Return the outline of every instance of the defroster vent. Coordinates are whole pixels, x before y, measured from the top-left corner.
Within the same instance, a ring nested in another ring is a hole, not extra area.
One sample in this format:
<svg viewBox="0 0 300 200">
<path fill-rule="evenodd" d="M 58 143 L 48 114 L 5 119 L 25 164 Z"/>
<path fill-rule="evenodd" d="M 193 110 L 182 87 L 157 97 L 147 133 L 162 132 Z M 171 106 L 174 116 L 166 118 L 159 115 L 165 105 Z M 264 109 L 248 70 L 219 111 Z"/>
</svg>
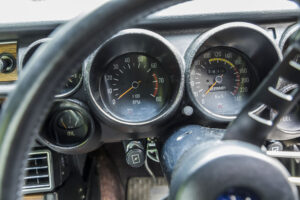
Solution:
<svg viewBox="0 0 300 200">
<path fill-rule="evenodd" d="M 51 191 L 53 188 L 53 180 L 51 156 L 51 152 L 47 150 L 42 150 L 44 151 L 34 151 L 29 154 L 28 163 L 26 168 L 25 169 L 25 173 L 23 189 L 23 193 L 26 194 L 31 193 L 44 192 Z"/>
</svg>

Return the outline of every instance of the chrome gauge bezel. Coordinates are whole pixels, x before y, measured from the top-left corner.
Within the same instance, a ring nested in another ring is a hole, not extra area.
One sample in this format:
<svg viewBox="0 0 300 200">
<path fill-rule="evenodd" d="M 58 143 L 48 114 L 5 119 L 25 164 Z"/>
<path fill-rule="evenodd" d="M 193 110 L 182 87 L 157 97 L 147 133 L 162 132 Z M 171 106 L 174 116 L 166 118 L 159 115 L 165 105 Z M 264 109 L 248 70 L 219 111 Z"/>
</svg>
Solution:
<svg viewBox="0 0 300 200">
<path fill-rule="evenodd" d="M 89 109 L 86 105 L 79 101 L 74 99 L 56 99 L 53 103 L 52 108 L 50 111 L 48 119 L 45 122 L 44 126 L 42 130 L 38 136 L 38 141 L 44 145 L 55 151 L 62 153 L 69 154 L 73 154 L 86 153 L 91 151 L 97 148 L 101 145 L 100 138 L 101 135 L 96 131 L 96 126 L 93 118 L 90 114 Z M 56 114 L 60 112 L 69 109 L 74 110 L 81 113 L 83 115 L 88 119 L 89 129 L 87 137 L 81 142 L 77 144 L 71 145 L 59 145 L 54 142 L 48 137 L 49 131 L 52 131 L 51 127 L 52 123 L 50 122 Z"/>
<path fill-rule="evenodd" d="M 81 77 L 79 81 L 75 87 L 69 91 L 64 93 L 57 94 L 56 93 L 55 98 L 63 98 L 71 96 L 73 94 L 78 91 L 78 90 L 81 86 L 83 81 L 83 73 L 81 69 Z"/>
<path fill-rule="evenodd" d="M 105 42 L 88 60 L 85 66 L 84 75 L 84 83 L 85 89 L 89 95 L 91 100 L 91 105 L 95 110 L 96 115 L 111 125 L 119 125 L 123 127 L 126 126 L 129 132 L 135 132 L 146 131 L 145 126 L 151 126 L 158 124 L 167 119 L 174 114 L 180 103 L 183 95 L 184 85 L 184 60 L 177 51 L 165 38 L 154 32 L 142 29 L 127 29 L 121 31 Z M 121 55 L 127 54 L 128 53 L 137 53 L 146 54 L 160 61 L 165 70 L 170 68 L 174 70 L 173 83 L 177 83 L 173 87 L 174 89 L 168 103 L 159 114 L 148 120 L 136 122 L 132 122 L 120 119 L 114 116 L 107 108 L 102 101 L 101 95 L 99 91 L 99 86 L 102 76 L 107 68 L 107 65 L 115 58 Z M 138 128 L 143 127 L 143 130 Z"/>
<path fill-rule="evenodd" d="M 31 57 L 40 46 L 45 43 L 51 40 L 51 38 L 43 38 L 38 40 L 37 40 L 29 45 L 26 49 L 24 55 L 23 55 L 20 63 L 21 63 L 20 65 L 22 70 L 24 70 L 24 67 L 27 62 L 28 62 Z"/>
<path fill-rule="evenodd" d="M 22 72 L 26 63 L 38 48 L 43 44 L 47 42 L 51 41 L 52 38 L 43 38 L 34 42 L 28 46 L 22 58 L 20 64 Z M 83 75 L 82 75 L 77 85 L 69 91 L 60 93 L 55 95 L 55 98 L 63 98 L 68 97 L 75 93 L 80 87 L 83 81 Z"/>
<path fill-rule="evenodd" d="M 277 61 L 282 59 L 281 51 L 275 42 L 268 34 L 265 30 L 256 25 L 243 22 L 233 22 L 231 23 L 224 24 L 214 28 L 197 37 L 188 48 L 185 53 L 186 71 L 186 89 L 192 105 L 195 109 L 196 113 L 211 122 L 227 123 L 235 119 L 237 115 L 227 116 L 214 113 L 205 108 L 197 102 L 192 92 L 192 89 L 190 83 L 190 79 L 191 67 L 194 60 L 198 55 L 207 50 L 216 47 L 225 47 L 235 49 L 243 53 L 250 59 L 251 63 L 254 67 L 254 71 L 257 71 L 258 79 L 261 79 L 268 74 L 269 70 L 274 66 Z"/>
<path fill-rule="evenodd" d="M 287 49 L 287 47 L 291 44 L 289 43 L 293 41 L 290 41 L 290 40 L 292 36 L 293 37 L 296 32 L 299 31 L 300 27 L 300 24 L 299 23 L 295 23 L 297 24 L 292 25 L 285 30 L 281 38 L 280 37 L 279 46 L 280 48 L 283 54 L 284 54 Z"/>
</svg>

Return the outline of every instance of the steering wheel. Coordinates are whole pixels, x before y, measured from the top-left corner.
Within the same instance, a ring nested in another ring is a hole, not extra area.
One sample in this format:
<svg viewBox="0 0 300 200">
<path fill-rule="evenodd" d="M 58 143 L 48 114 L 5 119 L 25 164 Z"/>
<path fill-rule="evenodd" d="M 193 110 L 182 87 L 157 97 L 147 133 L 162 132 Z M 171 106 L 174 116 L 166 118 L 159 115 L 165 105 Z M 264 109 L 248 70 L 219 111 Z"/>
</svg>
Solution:
<svg viewBox="0 0 300 200">
<path fill-rule="evenodd" d="M 28 63 L 25 69 L 25 73 L 18 80 L 16 88 L 6 101 L 2 110 L 0 125 L 0 200 L 15 200 L 21 198 L 21 188 L 23 181 L 23 174 L 27 156 L 34 141 L 44 121 L 59 87 L 68 76 L 77 71 L 76 67 L 76 63 L 81 62 L 94 50 L 102 43 L 118 31 L 136 24 L 142 18 L 154 12 L 180 2 L 172 0 L 124 0 L 120 1 L 111 1 L 104 3 L 98 8 L 86 15 L 75 19 L 57 30 L 52 35 L 52 40 L 36 52 Z M 250 174 L 255 175 L 258 170 L 254 163 L 258 163 L 259 167 L 269 168 L 266 176 L 261 177 L 271 179 L 275 172 L 277 178 L 273 179 L 282 186 L 282 191 L 270 191 L 275 194 L 270 196 L 267 195 L 257 194 L 265 199 L 276 196 L 280 199 L 298 199 L 295 186 L 288 183 L 287 178 L 288 174 L 279 163 L 258 153 L 257 149 L 254 145 L 246 144 L 242 145 L 237 142 L 227 142 L 215 148 L 214 153 L 219 152 L 233 145 L 233 150 L 245 152 L 252 159 L 248 159 L 243 164 L 242 157 L 233 157 L 233 159 L 237 158 L 237 162 L 233 162 L 239 167 L 245 167 L 237 176 L 242 175 L 247 170 L 256 169 Z M 199 194 L 196 188 L 202 186 L 207 189 L 207 186 L 214 187 L 212 184 L 208 184 L 204 187 L 205 184 L 197 179 L 185 179 L 184 182 L 176 181 L 176 189 L 173 194 L 171 189 L 171 198 L 182 199 L 196 199 L 205 197 L 205 200 L 216 199 L 216 194 L 212 195 L 205 193 Z M 209 166 L 202 162 L 201 165 L 206 167 L 202 168 L 197 168 L 195 177 L 211 175 L 212 172 L 208 171 Z M 184 164 L 176 171 L 182 176 L 186 173 L 180 173 L 188 167 L 194 167 L 194 165 Z M 233 174 L 227 169 L 227 175 L 220 179 L 224 185 Z M 260 184 L 272 182 L 270 181 L 257 181 L 252 184 L 258 184 L 258 187 L 264 187 Z M 217 159 L 216 163 L 210 162 L 213 164 L 222 165 L 224 159 Z M 193 161 L 200 159 L 198 154 L 193 153 L 192 157 Z M 236 183 L 241 183 L 241 188 L 245 187 L 239 179 L 234 179 Z M 218 179 L 221 174 L 217 173 L 212 178 Z M 181 185 L 189 185 L 190 187 L 182 189 Z M 215 188 L 211 188 L 209 193 L 213 193 Z M 217 157 L 224 158 L 220 155 L 213 154 Z M 203 150 L 207 156 L 209 151 Z M 174 177 L 177 181 L 182 179 Z M 195 152 L 201 152 L 199 149 Z M 221 170 L 214 167 L 215 170 Z"/>
</svg>

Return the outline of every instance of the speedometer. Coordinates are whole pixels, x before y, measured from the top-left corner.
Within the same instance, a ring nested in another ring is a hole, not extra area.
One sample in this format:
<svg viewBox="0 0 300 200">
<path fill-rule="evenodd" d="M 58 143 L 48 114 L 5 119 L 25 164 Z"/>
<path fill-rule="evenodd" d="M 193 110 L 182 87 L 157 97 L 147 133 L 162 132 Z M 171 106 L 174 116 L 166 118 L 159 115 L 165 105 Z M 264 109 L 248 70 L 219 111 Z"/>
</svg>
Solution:
<svg viewBox="0 0 300 200">
<path fill-rule="evenodd" d="M 218 47 L 214 47 L 196 56 L 191 66 L 189 84 L 192 94 L 194 100 L 200 109 L 207 114 L 214 117 L 225 119 L 233 119 L 238 114 L 250 95 L 254 83 L 254 79 L 250 62 L 242 53 L 232 48 Z"/>
<path fill-rule="evenodd" d="M 119 56 L 110 63 L 102 79 L 100 86 L 101 96 L 105 106 L 107 107 L 111 114 L 120 119 L 126 121 L 135 122 L 148 120 L 154 117 L 160 113 L 169 99 L 170 93 L 170 87 L 168 75 L 164 71 L 159 61 L 149 56 L 138 53 L 130 53 Z"/>
</svg>

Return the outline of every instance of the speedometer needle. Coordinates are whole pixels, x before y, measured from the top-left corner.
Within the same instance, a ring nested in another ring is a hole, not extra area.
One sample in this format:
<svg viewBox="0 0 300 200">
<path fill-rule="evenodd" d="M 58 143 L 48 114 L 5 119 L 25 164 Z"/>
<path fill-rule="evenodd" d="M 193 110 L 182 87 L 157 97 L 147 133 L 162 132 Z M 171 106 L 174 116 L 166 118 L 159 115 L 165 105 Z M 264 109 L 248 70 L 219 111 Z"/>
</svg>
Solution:
<svg viewBox="0 0 300 200">
<path fill-rule="evenodd" d="M 141 82 L 142 81 L 138 81 L 137 83 L 139 84 L 136 86 L 133 85 L 127 90 L 118 97 L 118 101 L 120 99 L 129 92 L 133 89 L 137 88 L 138 86 Z M 135 82 L 135 83 L 136 83 L 136 82 Z"/>
<path fill-rule="evenodd" d="M 216 80 L 209 88 L 205 93 L 206 96 L 217 83 L 219 81 Z M 222 78 L 223 77 L 223 73 L 220 77 Z"/>
</svg>

